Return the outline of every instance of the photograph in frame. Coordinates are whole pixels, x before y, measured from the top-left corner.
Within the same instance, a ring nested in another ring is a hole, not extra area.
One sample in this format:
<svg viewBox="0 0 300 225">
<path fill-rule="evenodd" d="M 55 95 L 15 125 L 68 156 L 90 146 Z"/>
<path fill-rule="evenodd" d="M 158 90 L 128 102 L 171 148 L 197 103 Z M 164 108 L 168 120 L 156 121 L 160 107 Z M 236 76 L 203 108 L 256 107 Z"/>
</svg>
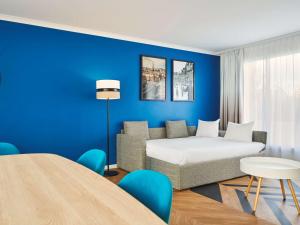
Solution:
<svg viewBox="0 0 300 225">
<path fill-rule="evenodd" d="M 148 56 L 143 56 L 145 55 L 141 56 L 141 90 L 140 97 L 141 95 L 141 100 L 159 100 L 164 101 L 166 98 L 166 60 L 167 59 L 163 58 Z"/>
<path fill-rule="evenodd" d="M 194 101 L 194 63 L 192 62 L 176 60 L 172 60 L 172 100 L 175 101 Z"/>
</svg>

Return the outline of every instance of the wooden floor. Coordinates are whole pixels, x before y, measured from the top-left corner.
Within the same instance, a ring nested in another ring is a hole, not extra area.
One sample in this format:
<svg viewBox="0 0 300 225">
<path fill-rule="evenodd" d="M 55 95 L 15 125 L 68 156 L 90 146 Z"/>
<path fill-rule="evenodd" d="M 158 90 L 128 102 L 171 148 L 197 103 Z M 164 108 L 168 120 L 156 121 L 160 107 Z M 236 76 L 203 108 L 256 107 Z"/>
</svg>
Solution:
<svg viewBox="0 0 300 225">
<path fill-rule="evenodd" d="M 286 200 L 283 200 L 283 196 L 281 191 L 280 184 L 279 180 L 269 179 L 263 179 L 262 186 L 256 214 L 257 217 L 265 219 L 275 224 L 286 225 L 296 225 L 300 224 L 300 217 L 297 212 L 290 190 L 286 181 L 284 181 Z M 224 204 L 242 211 L 246 212 L 251 213 L 253 206 L 256 193 L 257 181 L 254 181 L 247 200 L 245 197 L 244 192 L 248 183 L 250 178 L 247 176 L 243 177 L 221 182 L 219 183 L 219 187 L 222 198 Z M 293 180 L 292 182 L 295 190 L 299 200 L 300 198 L 300 180 Z"/>
<path fill-rule="evenodd" d="M 216 201 L 209 198 L 188 190 L 182 191 L 174 191 L 170 225 L 175 225 L 216 225 L 220 224 L 225 225 L 269 225 L 274 224 L 267 221 L 245 213 L 240 210 L 222 203 Z M 112 182 L 117 183 L 126 173 L 125 171 L 118 169 L 120 173 L 118 176 L 109 178 Z"/>
</svg>

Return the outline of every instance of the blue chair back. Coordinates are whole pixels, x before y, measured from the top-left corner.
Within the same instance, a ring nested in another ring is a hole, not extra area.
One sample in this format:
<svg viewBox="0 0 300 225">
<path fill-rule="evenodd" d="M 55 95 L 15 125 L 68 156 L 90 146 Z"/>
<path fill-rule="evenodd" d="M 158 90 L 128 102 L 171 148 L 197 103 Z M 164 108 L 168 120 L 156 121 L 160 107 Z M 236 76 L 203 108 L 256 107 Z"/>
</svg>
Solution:
<svg viewBox="0 0 300 225">
<path fill-rule="evenodd" d="M 20 154 L 20 153 L 16 146 L 12 144 L 8 143 L 0 142 L 0 155 L 5 155 Z"/>
<path fill-rule="evenodd" d="M 119 182 L 119 186 L 124 190 L 140 201 L 142 203 L 167 223 L 169 222 L 170 213 L 171 209 L 172 201 L 172 186 L 169 178 L 161 173 L 149 170 L 138 170 L 133 172 L 132 172 L 127 175 Z"/>
<path fill-rule="evenodd" d="M 106 154 L 104 151 L 97 149 L 91 149 L 80 156 L 80 158 L 76 161 L 80 164 L 90 169 L 103 176 L 104 174 L 104 170 L 106 162 Z"/>
</svg>

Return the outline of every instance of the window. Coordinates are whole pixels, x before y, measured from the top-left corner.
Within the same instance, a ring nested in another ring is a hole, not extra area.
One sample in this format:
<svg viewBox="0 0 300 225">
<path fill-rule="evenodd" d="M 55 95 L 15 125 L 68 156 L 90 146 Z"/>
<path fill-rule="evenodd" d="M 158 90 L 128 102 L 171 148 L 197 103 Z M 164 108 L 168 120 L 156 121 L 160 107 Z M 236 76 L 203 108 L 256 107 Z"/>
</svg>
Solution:
<svg viewBox="0 0 300 225">
<path fill-rule="evenodd" d="M 283 55 L 250 61 L 244 61 L 244 71 L 243 120 L 246 121 L 255 121 L 255 129 L 260 130 L 266 130 L 268 133 L 268 142 L 270 146 L 276 146 L 294 148 L 300 147 L 300 53 L 294 53 L 296 54 Z"/>
</svg>

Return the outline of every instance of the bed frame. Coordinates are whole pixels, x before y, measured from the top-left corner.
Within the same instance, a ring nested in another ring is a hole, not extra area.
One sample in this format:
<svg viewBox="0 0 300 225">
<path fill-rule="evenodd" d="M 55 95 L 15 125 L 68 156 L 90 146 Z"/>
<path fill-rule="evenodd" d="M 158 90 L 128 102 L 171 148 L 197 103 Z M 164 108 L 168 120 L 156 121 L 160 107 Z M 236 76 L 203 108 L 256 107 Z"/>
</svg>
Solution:
<svg viewBox="0 0 300 225">
<path fill-rule="evenodd" d="M 240 171 L 240 159 L 244 157 L 238 157 L 226 159 L 203 162 L 197 164 L 181 166 L 146 156 L 146 140 L 143 138 L 126 134 L 121 131 L 121 134 L 117 134 L 117 163 L 118 167 L 127 171 L 133 171 L 139 169 L 149 169 L 161 172 L 168 176 L 172 182 L 173 188 L 180 190 L 220 181 L 242 176 L 246 175 Z M 165 128 L 149 128 L 150 139 L 159 139 L 166 138 L 166 132 Z M 267 133 L 262 131 L 253 131 L 253 141 L 260 142 L 266 144 Z M 191 125 L 188 129 L 190 136 L 194 136 L 196 132 L 196 127 Z M 224 136 L 225 132 L 220 130 L 219 136 Z M 258 154 L 248 156 L 254 156 L 263 155 L 263 150 Z"/>
</svg>

